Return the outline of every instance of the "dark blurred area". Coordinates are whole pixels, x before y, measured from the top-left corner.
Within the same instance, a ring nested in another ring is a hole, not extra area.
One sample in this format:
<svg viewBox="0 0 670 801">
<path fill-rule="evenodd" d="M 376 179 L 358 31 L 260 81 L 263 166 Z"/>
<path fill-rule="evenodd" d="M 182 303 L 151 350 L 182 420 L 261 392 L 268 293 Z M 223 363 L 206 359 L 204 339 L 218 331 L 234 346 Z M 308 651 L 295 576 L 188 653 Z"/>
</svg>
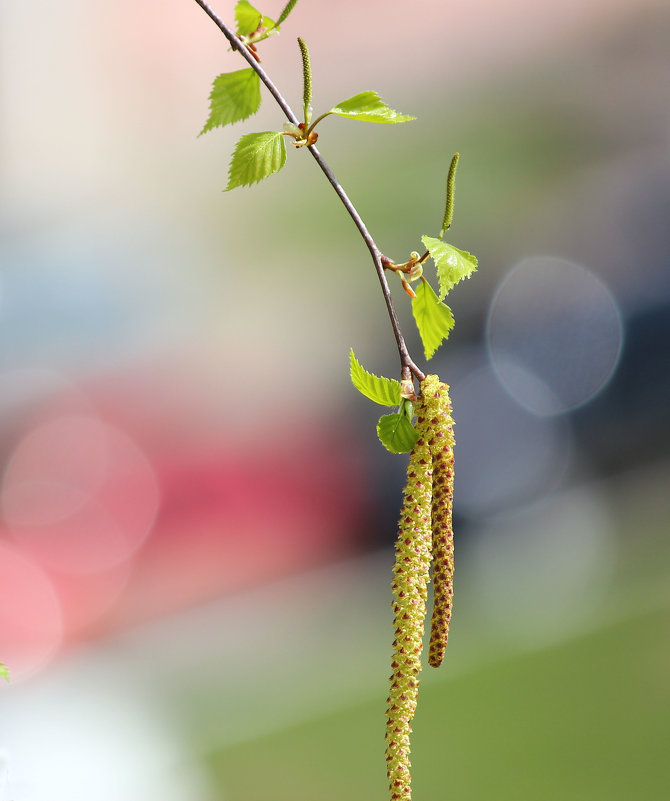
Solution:
<svg viewBox="0 0 670 801">
<path fill-rule="evenodd" d="M 348 384 L 348 348 L 374 373 L 396 377 L 397 358 L 374 271 L 350 220 L 305 152 L 290 152 L 286 169 L 257 187 L 224 193 L 228 158 L 240 133 L 282 126 L 267 97 L 257 118 L 199 137 L 212 78 L 239 66 L 216 29 L 194 3 L 117 3 L 108 8 L 72 0 L 55 5 L 0 4 L 0 660 L 11 668 L 12 684 L 0 688 L 0 801 L 145 801 L 384 799 L 383 712 L 390 647 L 389 579 L 406 459 L 388 454 L 374 436 L 378 411 Z M 418 121 L 398 127 L 325 120 L 318 144 L 387 256 L 401 261 L 440 225 L 445 174 L 453 151 L 461 151 L 451 243 L 478 256 L 479 272 L 448 297 L 457 322 L 450 339 L 427 366 L 402 288 L 392 287 L 412 355 L 451 386 L 457 437 L 455 509 L 458 569 L 454 628 L 446 665 L 425 678 L 413 750 L 418 798 L 665 799 L 670 783 L 662 747 L 668 736 L 670 375 L 670 10 L 665 2 L 590 2 L 536 7 L 520 0 L 502 8 L 485 0 L 450 9 L 428 0 L 396 14 L 376 2 L 331 6 L 302 0 L 278 37 L 264 44 L 263 63 L 296 108 L 300 103 L 298 33 L 311 44 L 317 111 L 368 87 Z"/>
</svg>

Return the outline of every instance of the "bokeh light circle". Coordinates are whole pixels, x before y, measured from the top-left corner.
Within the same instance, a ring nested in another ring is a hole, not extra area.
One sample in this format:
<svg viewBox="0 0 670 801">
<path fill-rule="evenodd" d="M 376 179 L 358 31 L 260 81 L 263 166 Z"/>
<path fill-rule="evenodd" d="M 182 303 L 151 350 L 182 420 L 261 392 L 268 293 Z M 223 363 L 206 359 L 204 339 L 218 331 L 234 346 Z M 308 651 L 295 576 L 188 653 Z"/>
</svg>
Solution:
<svg viewBox="0 0 670 801">
<path fill-rule="evenodd" d="M 458 513 L 473 518 L 487 516 L 554 491 L 565 475 L 572 453 L 572 439 L 567 421 L 559 417 L 538 417 L 515 403 L 500 385 L 490 365 L 482 363 L 461 377 L 451 388 L 456 421 L 457 465 L 455 476 L 455 508 Z"/>
<path fill-rule="evenodd" d="M 576 263 L 553 257 L 535 257 L 522 260 L 507 275 L 498 289 L 491 304 L 487 325 L 489 357 L 501 383 L 515 400 L 534 413 L 544 415 L 560 414 L 580 406 L 602 390 L 612 376 L 618 362 L 623 342 L 623 326 L 617 302 L 602 281 L 590 271 Z"/>
<path fill-rule="evenodd" d="M 612 524 L 605 499 L 593 488 L 578 488 L 549 496 L 531 505 L 492 518 L 471 541 L 471 581 L 475 603 L 490 620 L 493 629 L 510 643 L 538 647 L 591 624 L 590 615 L 599 614 L 596 600 L 607 588 L 616 559 L 616 545 L 612 535 Z"/>
<path fill-rule="evenodd" d="M 59 602 L 51 582 L 43 570 L 17 549 L 0 542 L 0 642 L 2 661 L 9 667 L 13 679 L 21 678 L 43 666 L 58 648 L 62 640 L 62 622 Z"/>
<path fill-rule="evenodd" d="M 29 431 L 16 447 L 9 461 L 3 481 L 1 499 L 4 519 L 13 537 L 43 564 L 70 574 L 94 573 L 115 567 L 131 557 L 149 533 L 158 508 L 160 496 L 152 465 L 136 443 L 125 433 L 99 419 L 89 416 L 62 416 L 48 421 Z"/>
</svg>

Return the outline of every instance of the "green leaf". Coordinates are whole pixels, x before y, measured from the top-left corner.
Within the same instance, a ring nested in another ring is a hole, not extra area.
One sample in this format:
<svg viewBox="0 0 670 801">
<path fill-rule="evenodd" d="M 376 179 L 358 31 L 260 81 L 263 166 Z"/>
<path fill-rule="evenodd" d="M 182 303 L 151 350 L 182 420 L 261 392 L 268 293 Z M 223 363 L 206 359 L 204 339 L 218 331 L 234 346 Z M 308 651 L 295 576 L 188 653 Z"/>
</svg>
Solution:
<svg viewBox="0 0 670 801">
<path fill-rule="evenodd" d="M 277 20 L 276 25 L 278 27 L 284 22 L 291 12 L 296 4 L 298 0 L 289 0 L 284 8 L 281 12 Z"/>
<path fill-rule="evenodd" d="M 416 296 L 412 301 L 412 310 L 423 344 L 426 358 L 430 359 L 443 341 L 447 338 L 454 324 L 454 319 L 450 308 L 442 303 L 432 288 L 426 281 L 422 279 L 416 290 Z"/>
<path fill-rule="evenodd" d="M 440 287 L 440 298 L 443 299 L 450 290 L 460 281 L 471 276 L 476 271 L 478 264 L 476 257 L 469 253 L 446 243 L 439 239 L 423 235 L 422 241 L 435 263 Z"/>
<path fill-rule="evenodd" d="M 375 91 L 365 91 L 340 103 L 331 109 L 327 114 L 335 114 L 339 116 L 362 121 L 378 123 L 400 123 L 416 119 L 412 116 L 402 114 L 392 109 L 384 103 Z"/>
<path fill-rule="evenodd" d="M 418 438 L 418 434 L 407 417 L 404 413 L 397 413 L 382 416 L 379 420 L 377 427 L 377 433 L 380 440 L 385 447 L 392 453 L 405 453 L 411 451 L 415 444 Z"/>
<path fill-rule="evenodd" d="M 253 133 L 245 135 L 238 141 L 230 163 L 228 184 L 225 191 L 241 186 L 250 185 L 261 180 L 278 171 L 284 166 L 286 159 L 286 150 L 282 133 L 270 131 L 270 132 Z"/>
<path fill-rule="evenodd" d="M 271 18 L 267 16 L 263 16 L 261 22 L 261 27 L 266 29 L 268 32 L 277 27 L 277 23 Z"/>
<path fill-rule="evenodd" d="M 210 115 L 200 135 L 215 127 L 222 126 L 246 119 L 258 111 L 261 103 L 260 80 L 256 72 L 250 68 L 220 75 L 215 79 L 210 97 Z"/>
<path fill-rule="evenodd" d="M 385 406 L 398 406 L 401 401 L 401 386 L 399 381 L 377 376 L 366 371 L 356 359 L 353 349 L 350 349 L 350 374 L 353 385 L 363 395 L 376 403 Z"/>
<path fill-rule="evenodd" d="M 10 676 L 8 668 L 2 663 L 0 663 L 0 677 L 5 679 L 5 680 L 9 682 L 10 680 Z"/>
<path fill-rule="evenodd" d="M 261 21 L 261 13 L 246 0 L 239 0 L 235 8 L 234 14 L 237 26 L 236 33 L 240 36 L 248 35 L 257 30 Z"/>
</svg>

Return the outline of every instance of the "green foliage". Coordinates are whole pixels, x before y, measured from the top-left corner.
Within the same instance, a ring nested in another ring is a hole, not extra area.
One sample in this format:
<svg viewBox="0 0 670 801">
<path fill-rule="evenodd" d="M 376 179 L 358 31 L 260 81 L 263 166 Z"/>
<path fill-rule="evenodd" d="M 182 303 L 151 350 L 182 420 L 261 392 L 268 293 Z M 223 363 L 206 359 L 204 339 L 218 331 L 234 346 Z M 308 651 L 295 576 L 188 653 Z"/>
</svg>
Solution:
<svg viewBox="0 0 670 801">
<path fill-rule="evenodd" d="M 246 36 L 256 31 L 260 25 L 262 16 L 260 12 L 255 8 L 246 0 L 239 0 L 235 8 L 236 31 L 239 36 Z"/>
<path fill-rule="evenodd" d="M 412 301 L 412 310 L 422 341 L 426 358 L 430 359 L 442 342 L 449 334 L 454 325 L 454 319 L 450 308 L 442 302 L 430 285 L 423 278 L 416 289 L 416 296 Z"/>
<path fill-rule="evenodd" d="M 350 374 L 353 385 L 363 395 L 378 404 L 391 407 L 398 406 L 401 402 L 401 386 L 399 381 L 377 376 L 365 370 L 355 356 L 353 349 L 350 349 Z"/>
<path fill-rule="evenodd" d="M 286 159 L 286 150 L 282 133 L 271 131 L 244 135 L 238 142 L 231 160 L 228 184 L 225 191 L 229 191 L 235 187 L 251 185 L 278 171 L 284 166 Z"/>
<path fill-rule="evenodd" d="M 278 33 L 281 25 L 286 19 L 296 4 L 297 0 L 289 0 L 276 21 L 269 17 L 264 15 L 246 0 L 239 0 L 235 8 L 236 32 L 245 42 L 257 42 L 267 38 L 271 34 Z"/>
<path fill-rule="evenodd" d="M 460 281 L 471 276 L 476 271 L 478 264 L 476 257 L 469 253 L 446 243 L 439 239 L 423 235 L 422 241 L 435 263 L 440 287 L 440 298 L 443 299 L 450 290 Z"/>
<path fill-rule="evenodd" d="M 407 413 L 403 408 L 405 404 L 401 404 L 401 412 L 382 416 L 377 425 L 377 433 L 381 442 L 390 452 L 399 454 L 411 451 L 419 437 L 411 422 L 411 412 Z M 412 404 L 406 404 L 411 408 Z"/>
<path fill-rule="evenodd" d="M 279 31 L 279 23 L 264 15 L 246 0 L 239 0 L 235 8 L 236 30 L 237 35 L 247 44 L 253 44 L 268 38 L 268 36 Z"/>
<path fill-rule="evenodd" d="M 0 662 L 0 677 L 5 679 L 5 680 L 9 682 L 10 681 L 10 677 L 9 670 L 6 665 Z"/>
<path fill-rule="evenodd" d="M 313 130 L 317 123 L 331 113 L 352 119 L 380 123 L 401 123 L 415 118 L 395 111 L 385 104 L 374 91 L 366 91 L 344 101 L 318 118 L 310 128 L 312 87 L 311 68 L 308 49 L 303 39 L 298 37 L 302 57 L 304 122 L 300 127 L 290 123 L 284 126 L 283 132 L 266 132 L 245 135 L 238 142 L 230 163 L 228 184 L 225 191 L 258 182 L 282 168 L 286 160 L 286 150 L 283 135 L 292 136 L 297 147 L 314 144 L 318 135 Z M 200 135 L 216 127 L 228 125 L 246 119 L 258 111 L 261 103 L 260 79 L 253 67 L 219 75 L 215 80 L 210 95 L 210 114 Z M 246 0 L 239 0 L 235 9 L 237 33 L 255 54 L 255 44 L 277 30 L 293 9 L 298 0 L 289 0 L 276 22 L 264 15 Z"/>
<path fill-rule="evenodd" d="M 383 377 L 379 377 L 365 370 L 356 358 L 353 349 L 350 349 L 350 375 L 354 387 L 366 397 L 378 404 L 385 406 L 399 406 L 398 413 L 381 416 L 377 426 L 377 434 L 383 445 L 392 453 L 402 453 L 409 452 L 413 447 L 418 436 L 412 424 L 413 405 L 401 396 L 401 382 Z"/>
<path fill-rule="evenodd" d="M 296 148 L 312 145 L 317 140 L 316 126 L 329 115 L 371 123 L 396 124 L 414 120 L 414 116 L 403 114 L 389 107 L 376 92 L 368 90 L 344 100 L 311 122 L 312 79 L 309 52 L 303 39 L 298 38 L 302 59 L 304 121 L 298 125 L 292 122 L 286 123 L 283 130 L 246 134 L 238 141 L 231 160 L 226 191 L 258 182 L 281 169 L 287 158 L 284 136 L 290 136 Z M 474 256 L 442 241 L 442 236 L 451 223 L 453 214 L 455 173 L 459 158 L 457 152 L 452 159 L 447 179 L 446 204 L 439 238 L 423 236 L 422 241 L 436 265 L 439 288 L 439 297 L 423 276 L 424 258 L 414 252 L 405 264 L 395 264 L 387 258 L 385 266 L 390 266 L 400 278 L 407 293 L 412 294 L 410 283 L 421 279 L 412 302 L 412 310 L 423 344 L 426 358 L 430 359 L 454 326 L 452 311 L 442 301 L 455 284 L 472 274 L 478 267 Z M 353 384 L 365 396 L 382 405 L 400 407 L 397 414 L 384 416 L 377 427 L 380 439 L 392 452 L 405 452 L 416 436 L 405 398 L 413 397 L 412 381 L 403 391 L 400 382 L 375 376 L 364 369 L 350 351 L 350 371 Z M 258 111 L 261 103 L 260 79 L 254 68 L 248 68 L 217 76 L 210 95 L 210 115 L 201 133 L 246 119 Z M 276 21 L 266 17 L 247 0 L 239 0 L 235 8 L 237 33 L 257 59 L 256 44 L 277 31 L 296 5 L 297 0 L 288 0 Z"/>
<path fill-rule="evenodd" d="M 257 112 L 261 103 L 260 80 L 256 72 L 249 68 L 219 75 L 215 80 L 210 96 L 210 115 L 200 135 L 216 127 L 223 126 L 244 120 Z"/>
<path fill-rule="evenodd" d="M 414 116 L 404 115 L 392 109 L 384 103 L 376 92 L 368 90 L 360 93 L 340 103 L 331 109 L 328 113 L 351 119 L 376 123 L 401 123 L 416 119 Z"/>
<path fill-rule="evenodd" d="M 454 285 L 477 270 L 477 259 L 441 240 L 453 217 L 455 173 L 459 155 L 453 156 L 447 180 L 446 205 L 439 239 L 425 236 L 421 239 L 428 253 L 412 252 L 408 260 L 398 264 L 382 253 L 370 236 L 360 216 L 316 148 L 316 126 L 329 114 L 370 123 L 397 124 L 416 119 L 390 108 L 375 91 L 365 91 L 343 101 L 312 121 L 312 78 L 309 52 L 304 40 L 298 37 L 303 67 L 303 119 L 300 123 L 268 76 L 260 68 L 257 44 L 279 29 L 297 2 L 288 0 L 276 23 L 245 0 L 239 0 L 234 11 L 239 40 L 205 3 L 200 3 L 251 67 L 217 77 L 210 96 L 210 115 L 201 133 L 248 118 L 258 110 L 261 102 L 259 74 L 288 119 L 283 130 L 245 134 L 237 143 L 230 163 L 227 190 L 251 185 L 282 169 L 286 161 L 285 135 L 291 138 L 296 149 L 308 147 L 349 213 L 370 250 L 382 286 L 400 356 L 402 382 L 374 375 L 363 368 L 350 349 L 350 376 L 355 389 L 374 402 L 398 410 L 380 417 L 376 429 L 381 444 L 392 453 L 411 453 L 394 572 L 398 583 L 393 584 L 396 634 L 394 670 L 389 698 L 387 770 L 392 798 L 411 798 L 409 750 L 410 723 L 416 701 L 425 608 L 425 584 L 428 580 L 430 559 L 434 560 L 433 580 L 437 583 L 428 662 L 437 667 L 442 660 L 451 608 L 453 561 L 451 506 L 453 474 L 451 410 L 447 387 L 434 375 L 425 375 L 409 356 L 384 272 L 389 269 L 399 277 L 406 293 L 412 297 L 412 309 L 427 359 L 431 358 L 455 325 L 451 309 L 441 301 Z M 439 298 L 422 273 L 429 254 L 435 261 L 440 290 Z M 405 643 L 410 643 L 413 657 L 405 661 Z M 415 400 L 418 404 L 417 431 L 413 424 Z M 431 500 L 433 479 L 441 488 Z M 0 676 L 9 677 L 6 668 L 0 663 Z M 416 293 L 410 285 L 419 280 Z"/>
</svg>

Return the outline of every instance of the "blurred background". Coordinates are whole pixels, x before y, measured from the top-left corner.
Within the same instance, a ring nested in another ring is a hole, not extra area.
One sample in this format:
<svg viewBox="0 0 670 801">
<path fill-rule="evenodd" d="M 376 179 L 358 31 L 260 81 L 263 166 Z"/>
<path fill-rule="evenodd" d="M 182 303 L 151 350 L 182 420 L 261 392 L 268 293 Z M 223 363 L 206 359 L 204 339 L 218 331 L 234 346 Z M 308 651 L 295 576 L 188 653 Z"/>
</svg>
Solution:
<svg viewBox="0 0 670 801">
<path fill-rule="evenodd" d="M 207 117 L 211 81 L 221 72 L 242 68 L 213 23 L 190 1 L 3 3 L 0 9 L 0 654 L 13 679 L 0 687 L 0 798 L 4 801 L 336 801 L 386 798 L 383 731 L 391 643 L 390 570 L 406 457 L 391 456 L 375 440 L 376 409 L 352 389 L 347 375 L 350 346 L 370 371 L 396 377 L 397 359 L 372 264 L 353 226 L 307 152 L 289 150 L 287 168 L 255 188 L 223 193 L 233 145 L 243 132 L 280 128 L 284 120 L 266 96 L 257 118 L 196 138 Z M 481 270 L 449 297 L 457 327 L 429 366 L 452 386 L 456 431 L 456 602 L 450 648 L 441 670 L 425 670 L 413 743 L 415 798 L 611 801 L 669 798 L 670 632 L 670 9 L 664 0 L 584 0 L 555 3 L 417 0 L 412 4 L 300 1 L 279 36 L 261 44 L 263 64 L 296 109 L 302 100 L 297 34 L 311 46 L 316 113 L 368 87 L 418 121 L 402 126 L 372 126 L 331 118 L 321 127 L 319 146 L 387 256 L 402 261 L 442 222 L 444 180 L 452 152 L 461 151 L 451 243 L 478 255 Z M 411 353 L 425 367 L 406 297 L 393 285 Z M 232 22 L 233 3 L 217 2 L 214 8 Z M 283 4 L 270 0 L 260 10 L 276 18 Z"/>
</svg>

